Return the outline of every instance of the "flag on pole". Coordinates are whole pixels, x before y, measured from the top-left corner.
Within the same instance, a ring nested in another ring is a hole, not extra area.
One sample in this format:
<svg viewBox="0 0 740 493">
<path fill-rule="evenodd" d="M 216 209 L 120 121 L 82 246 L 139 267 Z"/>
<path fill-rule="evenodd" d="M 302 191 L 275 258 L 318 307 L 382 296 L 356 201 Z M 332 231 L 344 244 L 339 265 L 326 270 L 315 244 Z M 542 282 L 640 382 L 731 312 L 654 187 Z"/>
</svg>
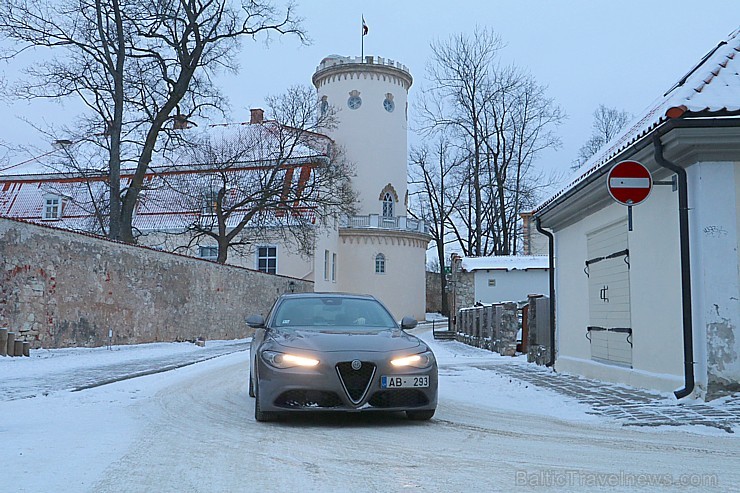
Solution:
<svg viewBox="0 0 740 493">
<path fill-rule="evenodd" d="M 368 30 L 369 30 L 364 18 L 364 14 L 362 17 L 362 35 L 364 36 L 368 34 Z"/>
</svg>

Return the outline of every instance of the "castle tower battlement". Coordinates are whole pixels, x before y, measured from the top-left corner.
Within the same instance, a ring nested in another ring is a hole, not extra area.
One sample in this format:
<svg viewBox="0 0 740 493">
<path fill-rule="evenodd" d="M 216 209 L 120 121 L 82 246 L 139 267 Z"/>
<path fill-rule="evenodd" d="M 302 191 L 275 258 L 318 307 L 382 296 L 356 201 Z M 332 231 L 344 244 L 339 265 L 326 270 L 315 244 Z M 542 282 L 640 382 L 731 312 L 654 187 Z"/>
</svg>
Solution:
<svg viewBox="0 0 740 493">
<path fill-rule="evenodd" d="M 319 103 L 325 111 L 330 106 L 336 110 L 337 126 L 325 132 L 339 145 L 343 147 L 347 158 L 354 163 L 357 176 L 353 182 L 358 194 L 360 215 L 377 215 L 388 218 L 406 217 L 407 211 L 407 112 L 408 91 L 414 81 L 406 66 L 393 60 L 373 56 L 359 57 L 346 57 L 331 55 L 322 60 L 312 78 L 313 84 L 317 88 Z"/>
<path fill-rule="evenodd" d="M 352 292 L 360 291 L 374 295 L 386 304 L 397 319 L 407 314 L 423 320 L 425 313 L 425 253 L 429 238 L 424 223 L 407 216 L 407 169 L 408 95 L 413 79 L 406 66 L 396 61 L 372 56 L 362 58 L 331 55 L 322 60 L 311 79 L 317 90 L 320 111 L 336 110 L 336 126 L 325 131 L 344 151 L 347 159 L 354 164 L 356 174 L 352 184 L 358 195 L 358 215 L 341 220 L 338 232 L 338 278 L 336 290 Z"/>
</svg>

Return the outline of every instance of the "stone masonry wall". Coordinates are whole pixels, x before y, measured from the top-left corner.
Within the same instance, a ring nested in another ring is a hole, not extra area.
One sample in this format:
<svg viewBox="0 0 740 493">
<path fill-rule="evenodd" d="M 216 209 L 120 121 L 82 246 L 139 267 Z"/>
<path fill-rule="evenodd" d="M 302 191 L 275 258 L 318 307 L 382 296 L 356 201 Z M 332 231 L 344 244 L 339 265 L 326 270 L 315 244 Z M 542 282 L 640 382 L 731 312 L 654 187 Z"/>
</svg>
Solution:
<svg viewBox="0 0 740 493">
<path fill-rule="evenodd" d="M 162 341 L 243 338 L 251 333 L 244 321 L 249 314 L 266 314 L 277 296 L 293 288 L 296 292 L 313 291 L 313 282 L 284 277 L 114 242 L 82 234 L 0 218 L 0 327 L 6 326 L 22 340 L 31 341 L 33 347 L 101 346 L 108 343 L 108 331 L 113 330 L 113 344 L 129 344 Z"/>
</svg>

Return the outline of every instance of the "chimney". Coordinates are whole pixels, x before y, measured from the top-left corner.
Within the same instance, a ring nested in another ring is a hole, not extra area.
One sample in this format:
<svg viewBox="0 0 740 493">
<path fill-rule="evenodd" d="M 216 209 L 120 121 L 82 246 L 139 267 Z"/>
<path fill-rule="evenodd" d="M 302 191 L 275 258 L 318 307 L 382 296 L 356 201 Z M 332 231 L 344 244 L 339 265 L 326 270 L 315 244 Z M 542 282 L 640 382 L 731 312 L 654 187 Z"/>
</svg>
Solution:
<svg viewBox="0 0 740 493">
<path fill-rule="evenodd" d="M 264 116 L 264 112 L 263 110 L 259 108 L 254 108 L 256 109 L 250 109 L 250 124 L 256 124 L 263 123 Z"/>
<path fill-rule="evenodd" d="M 75 143 L 71 140 L 65 139 L 58 139 L 51 143 L 53 144 L 52 145 L 53 149 L 62 149 L 67 148 L 74 144 Z"/>
<path fill-rule="evenodd" d="M 178 114 L 173 117 L 174 120 L 173 129 L 178 130 L 186 129 L 189 128 L 189 123 L 186 116 L 184 115 Z"/>
</svg>

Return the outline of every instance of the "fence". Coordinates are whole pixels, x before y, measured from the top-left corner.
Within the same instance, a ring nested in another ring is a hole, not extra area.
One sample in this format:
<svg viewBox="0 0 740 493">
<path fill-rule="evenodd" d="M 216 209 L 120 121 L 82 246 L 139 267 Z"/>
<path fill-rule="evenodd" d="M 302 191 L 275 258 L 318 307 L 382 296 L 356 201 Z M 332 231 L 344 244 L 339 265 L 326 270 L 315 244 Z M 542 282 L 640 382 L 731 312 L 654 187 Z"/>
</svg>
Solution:
<svg viewBox="0 0 740 493">
<path fill-rule="evenodd" d="M 516 303 L 502 303 L 500 304 L 486 305 L 459 309 L 457 324 L 457 340 L 466 344 L 496 352 L 502 355 L 512 356 L 516 355 L 517 335 L 520 327 L 518 313 L 518 307 Z"/>
<path fill-rule="evenodd" d="M 546 365 L 550 360 L 550 344 L 551 340 L 550 333 L 550 298 L 539 295 L 530 295 L 529 298 L 527 314 L 528 329 L 527 342 L 527 356 L 528 362 L 533 362 L 539 365 Z"/>
<path fill-rule="evenodd" d="M 550 361 L 550 335 L 549 298 L 541 295 L 530 295 L 526 304 L 520 308 L 516 303 L 509 302 L 463 308 L 458 311 L 456 327 L 456 339 L 466 344 L 496 352 L 502 355 L 513 356 L 519 351 L 526 353 L 528 361 L 542 366 Z M 521 328 L 522 330 L 520 342 L 517 336 Z"/>
</svg>

